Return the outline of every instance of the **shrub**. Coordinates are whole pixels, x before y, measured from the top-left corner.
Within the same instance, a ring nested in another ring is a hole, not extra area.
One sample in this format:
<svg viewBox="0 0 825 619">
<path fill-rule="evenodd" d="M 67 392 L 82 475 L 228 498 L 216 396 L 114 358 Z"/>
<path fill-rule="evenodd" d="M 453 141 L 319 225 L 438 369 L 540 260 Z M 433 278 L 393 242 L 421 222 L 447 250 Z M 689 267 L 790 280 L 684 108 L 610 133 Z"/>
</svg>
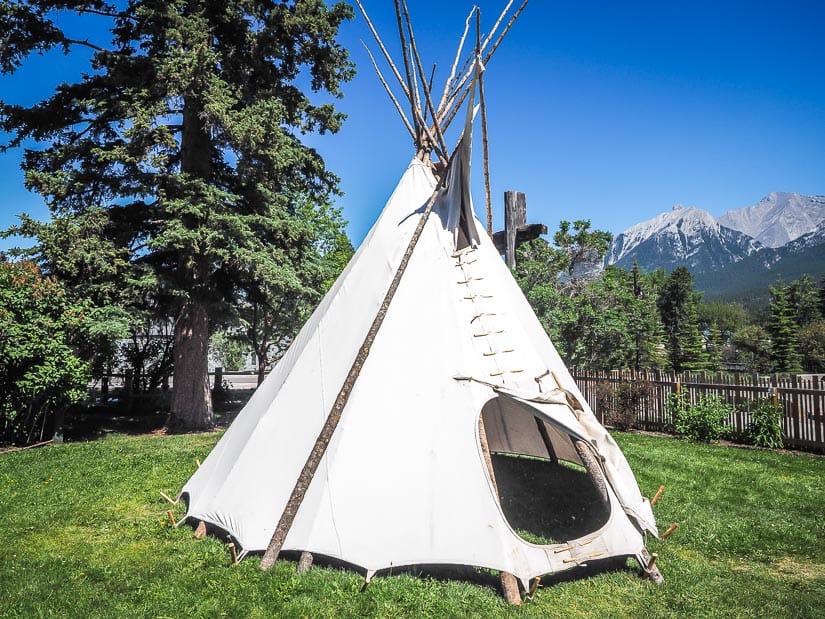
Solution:
<svg viewBox="0 0 825 619">
<path fill-rule="evenodd" d="M 770 448 L 783 448 L 781 421 L 783 417 L 783 411 L 781 406 L 774 407 L 773 403 L 770 399 L 762 398 L 752 402 L 748 402 L 745 408 L 750 414 L 750 422 L 746 434 L 747 439 L 755 445 Z"/>
<path fill-rule="evenodd" d="M 725 403 L 718 396 L 703 396 L 693 406 L 689 405 L 685 396 L 672 396 L 671 404 L 674 417 L 675 427 L 677 433 L 691 440 L 707 443 L 718 440 L 726 434 L 728 427 L 725 421 L 734 411 L 733 407 Z"/>
<path fill-rule="evenodd" d="M 648 400 L 652 391 L 652 386 L 646 380 L 636 382 L 625 382 L 618 384 L 614 390 L 613 406 L 608 417 L 608 422 L 619 430 L 627 430 L 635 427 L 637 419 L 642 407 Z"/>
<path fill-rule="evenodd" d="M 85 397 L 89 378 L 89 365 L 77 357 L 69 343 L 72 336 L 76 336 L 81 328 L 83 318 L 81 309 L 67 300 L 62 288 L 56 280 L 42 277 L 34 264 L 26 262 L 12 263 L 0 262 L 0 443 L 29 443 L 42 439 L 51 428 L 49 423 L 55 412 Z"/>
<path fill-rule="evenodd" d="M 594 409 L 599 415 L 603 422 L 608 422 L 612 411 L 615 398 L 615 391 L 612 385 L 609 383 L 598 382 L 594 388 L 592 405 L 594 405 Z"/>
</svg>

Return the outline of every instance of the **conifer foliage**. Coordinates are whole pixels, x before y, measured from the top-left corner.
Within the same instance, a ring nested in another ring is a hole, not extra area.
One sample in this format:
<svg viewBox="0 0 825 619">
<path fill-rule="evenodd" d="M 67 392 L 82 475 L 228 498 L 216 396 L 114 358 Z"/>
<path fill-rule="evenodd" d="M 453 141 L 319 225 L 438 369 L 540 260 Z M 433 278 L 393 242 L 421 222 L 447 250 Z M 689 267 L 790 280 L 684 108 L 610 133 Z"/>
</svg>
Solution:
<svg viewBox="0 0 825 619">
<path fill-rule="evenodd" d="M 337 131 L 344 117 L 330 103 L 313 104 L 307 91 L 341 95 L 340 86 L 354 74 L 347 53 L 335 40 L 340 24 L 353 15 L 345 3 L 327 5 L 321 0 L 263 1 L 149 0 L 109 3 L 99 0 L 0 0 L 0 20 L 4 25 L 0 68 L 5 74 L 16 70 L 31 54 L 53 50 L 92 50 L 88 70 L 78 82 L 58 84 L 52 96 L 32 106 L 0 101 L 0 129 L 13 135 L 8 146 L 30 146 L 23 163 L 27 187 L 43 195 L 55 219 L 68 218 L 81 225 L 93 218 L 98 224 L 81 232 L 96 238 L 110 251 L 127 257 L 117 278 L 140 284 L 147 293 L 171 300 L 175 322 L 174 400 L 168 426 L 173 430 L 203 429 L 214 425 L 206 370 L 210 320 L 246 295 L 239 282 L 255 282 L 288 294 L 304 287 L 296 267 L 311 249 L 313 234 L 304 220 L 295 216 L 297 204 L 326 202 L 338 179 L 327 170 L 319 154 L 301 142 L 302 133 Z M 68 11 L 94 24 L 108 19 L 108 35 L 90 40 L 63 31 Z"/>
<path fill-rule="evenodd" d="M 771 360 L 774 371 L 782 373 L 795 373 L 801 371 L 801 357 L 799 351 L 799 344 L 797 318 L 795 308 L 788 300 L 788 288 L 781 283 L 769 289 L 772 297 L 770 307 L 770 319 L 768 325 L 768 331 L 771 337 L 771 347 L 770 352 Z"/>
<path fill-rule="evenodd" d="M 707 362 L 702 335 L 699 330 L 697 312 L 698 296 L 694 289 L 692 276 L 686 267 L 679 267 L 672 272 L 665 281 L 659 296 L 658 305 L 666 335 L 668 356 L 672 367 L 676 372 L 705 369 Z"/>
</svg>

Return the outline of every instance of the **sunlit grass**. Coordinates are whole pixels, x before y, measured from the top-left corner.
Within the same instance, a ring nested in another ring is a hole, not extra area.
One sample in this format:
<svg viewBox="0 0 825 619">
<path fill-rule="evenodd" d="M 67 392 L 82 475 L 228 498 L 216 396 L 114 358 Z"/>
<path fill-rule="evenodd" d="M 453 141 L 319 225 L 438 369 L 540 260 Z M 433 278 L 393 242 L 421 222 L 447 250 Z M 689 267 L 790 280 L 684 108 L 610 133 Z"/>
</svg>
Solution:
<svg viewBox="0 0 825 619">
<path fill-rule="evenodd" d="M 652 495 L 661 483 L 668 487 L 656 510 L 661 529 L 676 521 L 680 526 L 668 540 L 650 543 L 667 582 L 659 587 L 640 579 L 635 569 L 619 564 L 573 581 L 563 577 L 549 578 L 533 600 L 516 609 L 505 605 L 489 572 L 457 572 L 454 577 L 409 573 L 376 578 L 363 592 L 363 577 L 355 571 L 313 567 L 308 574 L 297 575 L 291 561 L 279 561 L 272 572 L 261 573 L 254 557 L 232 567 L 222 539 L 194 540 L 191 527 L 170 528 L 165 513 L 169 506 L 158 493 L 175 494 L 219 437 L 217 433 L 175 437 L 120 437 L 0 455 L 0 617 L 319 617 L 496 616 L 793 617 L 822 617 L 825 597 L 825 459 L 774 452 L 701 445 L 665 438 L 626 434 L 617 435 L 646 495 Z"/>
</svg>

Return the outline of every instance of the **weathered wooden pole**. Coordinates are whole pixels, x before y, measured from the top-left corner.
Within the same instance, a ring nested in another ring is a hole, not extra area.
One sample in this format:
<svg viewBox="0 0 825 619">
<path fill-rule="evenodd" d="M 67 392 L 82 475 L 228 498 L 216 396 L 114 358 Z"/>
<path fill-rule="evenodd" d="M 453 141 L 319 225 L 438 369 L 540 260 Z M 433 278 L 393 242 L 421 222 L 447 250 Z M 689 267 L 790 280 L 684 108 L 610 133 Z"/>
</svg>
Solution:
<svg viewBox="0 0 825 619">
<path fill-rule="evenodd" d="M 516 248 L 521 244 L 539 237 L 543 234 L 547 234 L 547 227 L 543 224 L 526 224 L 526 197 L 524 193 L 510 190 L 504 193 L 504 213 L 505 225 L 504 229 L 493 234 L 493 241 L 499 253 L 505 256 L 506 263 L 511 270 L 516 264 Z"/>
<path fill-rule="evenodd" d="M 518 227 L 526 225 L 526 197 L 524 193 L 516 191 L 506 191 L 504 196 L 505 212 L 505 226 L 504 230 L 506 239 L 505 256 L 507 266 L 512 269 L 516 264 L 516 250 L 518 231 Z"/>
</svg>

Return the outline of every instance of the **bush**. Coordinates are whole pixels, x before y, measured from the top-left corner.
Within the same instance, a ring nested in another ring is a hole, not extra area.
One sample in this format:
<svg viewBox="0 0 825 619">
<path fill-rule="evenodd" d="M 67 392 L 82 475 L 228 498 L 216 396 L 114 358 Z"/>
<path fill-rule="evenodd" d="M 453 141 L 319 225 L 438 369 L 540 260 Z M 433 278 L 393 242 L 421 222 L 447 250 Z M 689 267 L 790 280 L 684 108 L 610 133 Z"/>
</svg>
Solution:
<svg viewBox="0 0 825 619">
<path fill-rule="evenodd" d="M 745 410 L 750 413 L 750 423 L 746 432 L 747 439 L 756 446 L 771 448 L 783 448 L 781 421 L 783 417 L 783 411 L 780 405 L 775 408 L 771 399 L 764 398 L 746 404 Z"/>
<path fill-rule="evenodd" d="M 608 422 L 619 430 L 628 430 L 634 428 L 640 411 L 651 395 L 652 387 L 647 381 L 625 382 L 618 384 L 614 390 L 613 406 L 608 417 Z"/>
<path fill-rule="evenodd" d="M 56 412 L 86 397 L 90 366 L 76 356 L 70 344 L 71 337 L 78 336 L 83 320 L 82 310 L 68 301 L 62 288 L 56 280 L 42 277 L 34 264 L 26 262 L 12 263 L 0 262 L 0 443 L 26 444 L 43 439 L 51 429 L 50 422 Z"/>
<path fill-rule="evenodd" d="M 725 422 L 734 411 L 733 407 L 725 403 L 718 396 L 703 396 L 694 405 L 690 405 L 685 394 L 678 395 L 673 394 L 668 402 L 674 417 L 675 429 L 677 433 L 691 440 L 709 443 L 713 441 L 717 441 L 727 433 L 728 427 Z"/>
<path fill-rule="evenodd" d="M 594 411 L 598 414 L 603 422 L 608 422 L 613 408 L 615 397 L 615 391 L 612 385 L 606 382 L 597 382 L 594 387 L 593 396 L 591 403 L 594 407 Z"/>
</svg>

